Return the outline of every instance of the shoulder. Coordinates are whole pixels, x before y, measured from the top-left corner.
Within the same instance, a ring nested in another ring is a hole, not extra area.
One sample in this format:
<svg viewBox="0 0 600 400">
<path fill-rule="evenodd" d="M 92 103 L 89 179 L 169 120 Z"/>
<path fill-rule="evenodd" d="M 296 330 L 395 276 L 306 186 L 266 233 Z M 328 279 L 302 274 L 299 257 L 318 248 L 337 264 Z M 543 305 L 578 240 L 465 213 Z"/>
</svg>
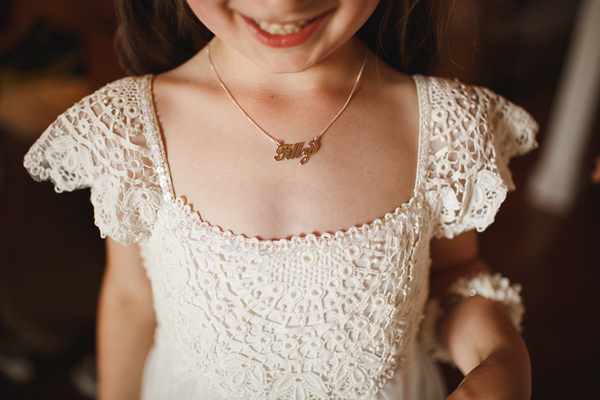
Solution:
<svg viewBox="0 0 600 400">
<path fill-rule="evenodd" d="M 132 149 L 137 146 L 142 153 L 145 147 L 143 118 L 145 105 L 149 109 L 149 103 L 143 101 L 144 88 L 150 77 L 132 77 L 118 80 L 108 84 L 80 100 L 59 116 L 42 134 L 26 154 L 24 162 L 31 175 L 40 180 L 50 179 L 54 181 L 57 191 L 71 190 L 90 185 L 92 179 L 97 175 L 100 168 L 109 166 L 108 160 L 118 158 L 116 146 Z"/>
<path fill-rule="evenodd" d="M 458 81 L 432 77 L 419 77 L 422 99 L 424 135 L 428 150 L 425 158 L 427 195 L 432 208 L 436 209 L 436 235 L 450 237 L 470 229 L 483 230 L 492 222 L 509 189 L 515 188 L 508 165 L 511 157 L 524 154 L 536 147 L 535 136 L 537 125 L 531 116 L 523 109 L 503 97 L 486 88 L 464 84 Z"/>
<path fill-rule="evenodd" d="M 483 103 L 487 102 L 492 97 L 499 96 L 491 90 L 481 86 L 466 84 L 457 79 L 453 79 L 444 77 L 420 75 L 415 75 L 415 80 L 423 82 L 434 99 L 440 100 L 446 98 L 453 98 L 466 100 L 470 102 L 479 100 Z"/>
<path fill-rule="evenodd" d="M 139 97 L 139 91 L 141 87 L 152 79 L 152 75 L 143 75 L 139 76 L 130 76 L 124 77 L 106 84 L 94 92 L 90 97 L 97 97 L 114 98 L 126 93 L 131 96 L 130 100 L 132 100 Z"/>
<path fill-rule="evenodd" d="M 93 114 L 100 115 L 107 111 L 111 112 L 116 116 L 123 117 L 121 121 L 128 121 L 131 119 L 139 118 L 143 111 L 142 109 L 147 96 L 151 79 L 150 75 L 145 76 L 127 77 L 111 82 L 100 88 L 93 93 L 85 97 L 68 110 L 69 113 L 80 111 L 89 112 Z"/>
<path fill-rule="evenodd" d="M 128 104 L 139 102 L 141 98 L 141 91 L 145 84 L 151 80 L 152 75 L 144 75 L 142 76 L 132 76 L 124 77 L 106 84 L 83 98 L 74 104 L 72 108 L 94 103 L 100 101 L 104 104 L 110 104 L 118 108 Z"/>
<path fill-rule="evenodd" d="M 129 139 L 132 133 L 142 134 L 144 129 L 142 124 L 144 111 L 148 112 L 151 107 L 147 97 L 150 76 L 142 76 L 140 77 L 128 77 L 109 83 L 83 98 L 57 117 L 55 121 L 47 128 L 38 141 L 44 141 L 49 144 L 56 140 L 73 140 L 86 145 L 93 151 L 96 144 L 100 144 L 101 138 L 106 137 L 116 139 Z"/>
<path fill-rule="evenodd" d="M 82 99 L 62 114 L 44 132 L 29 150 L 24 159 L 24 166 L 35 180 L 52 180 L 57 192 L 70 191 L 87 187 L 91 188 L 91 200 L 94 205 L 96 223 L 104 236 L 108 235 L 122 243 L 138 240 L 147 234 L 161 199 L 153 157 L 149 146 L 152 124 L 149 90 L 150 76 L 124 78 L 108 84 Z"/>
<path fill-rule="evenodd" d="M 427 76 L 417 76 L 416 80 L 420 84 L 424 97 L 432 112 L 431 119 L 442 126 L 455 124 L 454 128 L 465 131 L 478 128 L 487 127 L 495 128 L 502 124 L 513 123 L 514 129 L 525 133 L 520 139 L 527 140 L 533 140 L 538 127 L 532 117 L 521 107 L 513 103 L 503 96 L 485 87 L 465 84 L 455 79 Z"/>
<path fill-rule="evenodd" d="M 417 81 L 421 88 L 423 118 L 427 125 L 429 139 L 436 150 L 445 149 L 461 149 L 467 146 L 472 150 L 495 152 L 504 157 L 509 157 L 524 154 L 536 147 L 535 138 L 538 128 L 537 124 L 527 111 L 500 95 L 484 87 L 464 84 L 457 80 L 435 77 L 417 77 Z"/>
<path fill-rule="evenodd" d="M 431 76 L 417 76 L 416 80 L 421 89 L 422 94 L 431 109 L 432 114 L 431 116 L 435 122 L 470 122 L 468 120 L 478 121 L 482 119 L 487 119 L 496 106 L 509 103 L 505 98 L 484 87 L 465 84 L 455 79 L 451 79 Z M 462 116 L 463 121 L 456 121 L 453 117 Z M 444 117 L 449 118 L 444 121 Z"/>
</svg>

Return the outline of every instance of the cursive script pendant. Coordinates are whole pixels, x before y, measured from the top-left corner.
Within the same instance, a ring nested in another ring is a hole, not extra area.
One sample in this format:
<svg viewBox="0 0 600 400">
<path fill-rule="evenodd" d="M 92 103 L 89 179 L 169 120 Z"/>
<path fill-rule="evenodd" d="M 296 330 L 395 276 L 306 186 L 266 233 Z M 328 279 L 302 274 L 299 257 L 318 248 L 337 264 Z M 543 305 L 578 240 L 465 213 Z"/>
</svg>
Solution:
<svg viewBox="0 0 600 400">
<path fill-rule="evenodd" d="M 276 155 L 274 158 L 277 162 L 286 159 L 296 159 L 302 157 L 299 164 L 303 165 L 308 162 L 311 157 L 318 151 L 319 147 L 318 142 L 318 138 L 314 138 L 314 139 L 310 141 L 307 147 L 304 147 L 304 142 L 299 142 L 292 144 L 286 144 L 281 141 L 277 142 L 278 146 L 276 151 Z"/>
</svg>

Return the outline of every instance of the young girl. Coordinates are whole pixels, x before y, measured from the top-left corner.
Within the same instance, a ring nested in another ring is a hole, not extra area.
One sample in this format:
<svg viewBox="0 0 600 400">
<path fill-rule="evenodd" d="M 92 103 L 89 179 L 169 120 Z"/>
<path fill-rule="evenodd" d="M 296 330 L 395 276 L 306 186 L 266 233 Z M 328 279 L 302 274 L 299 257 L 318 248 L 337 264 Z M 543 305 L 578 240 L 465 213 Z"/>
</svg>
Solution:
<svg viewBox="0 0 600 400">
<path fill-rule="evenodd" d="M 440 39 L 449 6 L 444 1 L 408 0 L 191 0 L 183 1 L 121 0 L 117 2 L 121 23 L 118 40 L 128 69 L 145 76 L 126 78 L 110 84 L 73 106 L 48 129 L 26 155 L 25 166 L 36 180 L 52 179 L 58 192 L 90 186 L 96 222 L 107 242 L 108 262 L 99 303 L 99 399 L 134 399 L 189 399 L 443 399 L 439 376 L 423 350 L 454 362 L 467 377 L 447 399 L 528 399 L 530 390 L 529 359 L 517 328 L 522 310 L 517 288 L 489 271 L 478 257 L 476 232 L 487 228 L 512 185 L 507 158 L 533 149 L 535 124 L 523 110 L 488 90 L 438 78 L 407 74 L 418 71 Z"/>
</svg>

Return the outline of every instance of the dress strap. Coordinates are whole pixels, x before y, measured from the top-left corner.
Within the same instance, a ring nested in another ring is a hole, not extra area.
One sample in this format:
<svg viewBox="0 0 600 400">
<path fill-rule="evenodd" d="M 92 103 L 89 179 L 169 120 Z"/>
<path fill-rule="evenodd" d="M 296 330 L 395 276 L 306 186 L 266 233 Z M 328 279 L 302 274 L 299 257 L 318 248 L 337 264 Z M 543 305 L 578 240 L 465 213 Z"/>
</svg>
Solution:
<svg viewBox="0 0 600 400">
<path fill-rule="evenodd" d="M 426 78 L 421 75 L 414 75 L 413 77 L 417 91 L 419 106 L 419 122 L 418 145 L 418 157 L 415 181 L 413 191 L 415 197 L 419 193 L 419 189 L 421 188 L 426 175 L 428 150 L 428 141 L 431 116 L 431 103 L 429 99 L 428 87 Z"/>
<path fill-rule="evenodd" d="M 144 131 L 148 146 L 151 151 L 154 163 L 154 169 L 158 176 L 163 198 L 163 204 L 165 208 L 170 207 L 171 203 L 175 197 L 171 176 L 165 150 L 163 137 L 158 122 L 155 109 L 152 86 L 153 75 L 147 75 L 141 78 L 140 85 Z"/>
</svg>

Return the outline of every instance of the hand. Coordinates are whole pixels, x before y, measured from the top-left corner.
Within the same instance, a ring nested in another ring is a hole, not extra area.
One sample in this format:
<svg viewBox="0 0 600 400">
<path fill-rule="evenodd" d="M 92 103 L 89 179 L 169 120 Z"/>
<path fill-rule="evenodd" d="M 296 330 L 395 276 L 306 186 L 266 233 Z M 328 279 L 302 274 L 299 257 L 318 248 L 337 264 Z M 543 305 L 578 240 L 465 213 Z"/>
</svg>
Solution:
<svg viewBox="0 0 600 400">
<path fill-rule="evenodd" d="M 530 382 L 529 375 L 527 371 L 528 366 L 514 365 L 514 360 L 510 350 L 505 352 L 499 352 L 489 357 L 467 374 L 457 389 L 450 394 L 446 400 L 530 400 Z"/>
</svg>

